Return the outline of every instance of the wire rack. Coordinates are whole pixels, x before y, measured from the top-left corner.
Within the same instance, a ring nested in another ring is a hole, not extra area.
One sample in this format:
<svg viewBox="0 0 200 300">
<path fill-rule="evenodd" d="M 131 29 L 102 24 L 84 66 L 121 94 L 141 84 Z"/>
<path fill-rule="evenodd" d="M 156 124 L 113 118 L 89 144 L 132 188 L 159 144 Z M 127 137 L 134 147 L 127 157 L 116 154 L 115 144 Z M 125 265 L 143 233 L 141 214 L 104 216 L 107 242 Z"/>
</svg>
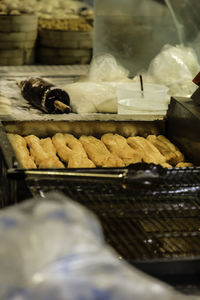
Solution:
<svg viewBox="0 0 200 300">
<path fill-rule="evenodd" d="M 200 168 L 172 169 L 164 169 L 154 165 L 137 164 L 128 169 L 104 169 L 84 170 L 80 169 L 63 171 L 55 170 L 29 170 L 25 171 L 15 170 L 8 170 L 8 179 L 18 185 L 19 181 L 23 186 L 18 189 L 23 191 L 25 186 L 31 195 L 44 197 L 50 191 L 58 191 L 87 207 L 97 215 L 101 223 L 105 238 L 108 244 L 114 248 L 119 259 L 124 259 L 139 269 L 170 284 L 183 293 L 200 295 L 200 286 L 199 282 L 200 264 Z"/>
<path fill-rule="evenodd" d="M 32 195 L 44 194 L 52 190 L 58 190 L 92 210 L 100 219 L 105 235 L 107 242 L 117 250 L 119 256 L 133 263 L 142 260 L 149 260 L 165 258 L 180 258 L 192 256 L 200 256 L 200 170 L 194 168 L 185 170 L 164 170 L 162 176 L 156 177 L 152 179 L 147 177 L 140 179 L 129 176 L 122 180 L 110 180 L 89 178 L 47 178 L 29 178 L 27 182 Z"/>
</svg>

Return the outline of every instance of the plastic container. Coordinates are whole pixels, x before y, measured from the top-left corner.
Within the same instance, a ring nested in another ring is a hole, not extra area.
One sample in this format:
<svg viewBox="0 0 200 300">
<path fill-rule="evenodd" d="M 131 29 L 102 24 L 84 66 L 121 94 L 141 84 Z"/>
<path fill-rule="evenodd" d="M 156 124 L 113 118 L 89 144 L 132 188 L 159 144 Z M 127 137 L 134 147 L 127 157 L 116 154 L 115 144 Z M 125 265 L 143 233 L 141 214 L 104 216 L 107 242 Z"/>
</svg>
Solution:
<svg viewBox="0 0 200 300">
<path fill-rule="evenodd" d="M 139 83 L 124 83 L 117 86 L 118 108 L 118 113 L 121 114 L 144 113 L 158 113 L 165 114 L 168 106 L 168 102 L 167 96 L 168 88 L 163 85 L 146 83 L 143 87 L 143 91 L 142 92 Z"/>
</svg>

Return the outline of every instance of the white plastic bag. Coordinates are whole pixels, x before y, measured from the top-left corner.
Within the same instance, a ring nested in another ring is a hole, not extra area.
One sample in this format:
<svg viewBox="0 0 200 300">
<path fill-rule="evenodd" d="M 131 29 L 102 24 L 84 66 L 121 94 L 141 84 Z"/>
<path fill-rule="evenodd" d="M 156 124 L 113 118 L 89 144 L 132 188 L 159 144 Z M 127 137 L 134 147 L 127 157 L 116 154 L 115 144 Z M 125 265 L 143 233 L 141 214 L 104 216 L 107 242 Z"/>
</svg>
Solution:
<svg viewBox="0 0 200 300">
<path fill-rule="evenodd" d="M 129 71 L 120 66 L 112 55 L 106 54 L 105 55 L 94 57 L 91 63 L 88 74 L 84 77 L 81 78 L 81 81 L 63 86 L 62 88 L 67 91 L 70 97 L 70 101 L 73 112 L 80 113 L 78 114 L 87 113 L 117 113 L 117 98 L 116 85 L 118 82 L 131 81 L 128 77 Z"/>
<path fill-rule="evenodd" d="M 95 113 L 99 112 L 106 113 L 117 113 L 117 96 L 115 87 L 111 85 L 105 83 L 87 82 L 76 82 L 78 83 L 69 84 L 64 87 L 70 97 L 70 101 L 73 112 L 81 114 L 86 113 Z"/>
<path fill-rule="evenodd" d="M 129 72 L 129 71 L 119 64 L 118 63 L 114 57 L 110 54 L 103 54 L 105 55 L 94 56 L 92 60 L 88 74 L 85 78 L 89 81 L 102 82 L 100 81 L 107 82 L 111 82 L 128 80 Z"/>
<path fill-rule="evenodd" d="M 44 194 L 44 199 L 38 197 L 16 206 L 0 211 L 0 238 L 1 242 L 0 255 L 0 299 L 13 300 L 44 300 L 48 299 L 55 300 L 76 300 L 80 299 L 91 300 L 187 300 L 197 299 L 193 297 L 187 297 L 177 292 L 170 286 L 141 272 L 122 260 L 118 259 L 118 254 L 105 243 L 99 222 L 94 215 L 85 208 L 62 194 L 55 193 Z"/>
<path fill-rule="evenodd" d="M 148 70 L 144 75 L 144 79 L 147 82 L 153 82 L 163 84 L 169 87 L 169 94 L 172 96 L 190 96 L 195 91 L 196 87 L 192 82 L 192 80 L 200 70 L 200 66 L 195 52 L 192 48 L 181 45 L 173 46 L 169 45 L 165 45 L 161 51 L 151 62 L 149 66 Z"/>
</svg>

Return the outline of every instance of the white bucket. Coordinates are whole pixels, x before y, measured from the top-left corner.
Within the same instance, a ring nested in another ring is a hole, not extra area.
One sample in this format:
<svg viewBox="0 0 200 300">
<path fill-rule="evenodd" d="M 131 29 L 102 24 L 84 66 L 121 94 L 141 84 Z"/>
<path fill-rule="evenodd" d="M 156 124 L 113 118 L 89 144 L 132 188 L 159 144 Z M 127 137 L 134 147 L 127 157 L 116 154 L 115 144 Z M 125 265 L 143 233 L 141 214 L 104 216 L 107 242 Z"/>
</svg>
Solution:
<svg viewBox="0 0 200 300">
<path fill-rule="evenodd" d="M 140 83 L 122 83 L 117 86 L 118 108 L 118 113 L 121 114 L 144 113 L 162 113 L 166 112 L 168 105 L 168 101 L 167 96 L 168 88 L 164 85 L 145 83 L 143 87 L 143 91 L 141 92 Z"/>
</svg>

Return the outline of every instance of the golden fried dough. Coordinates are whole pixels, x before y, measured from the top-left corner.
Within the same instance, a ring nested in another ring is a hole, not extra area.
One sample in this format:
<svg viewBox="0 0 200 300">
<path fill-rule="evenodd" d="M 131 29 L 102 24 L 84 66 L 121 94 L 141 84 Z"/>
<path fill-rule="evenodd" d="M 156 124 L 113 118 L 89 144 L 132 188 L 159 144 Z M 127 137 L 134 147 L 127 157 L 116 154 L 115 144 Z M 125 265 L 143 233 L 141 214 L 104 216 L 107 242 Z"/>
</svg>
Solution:
<svg viewBox="0 0 200 300">
<path fill-rule="evenodd" d="M 174 157 L 171 161 L 172 164 L 178 164 L 180 162 L 184 162 L 184 156 L 176 146 L 168 140 L 165 136 L 161 135 L 159 135 L 158 138 L 158 140 L 162 141 L 175 155 L 175 159 Z"/>
<path fill-rule="evenodd" d="M 54 144 L 58 154 L 61 158 L 64 161 L 68 163 L 68 167 L 71 168 L 94 168 L 95 164 L 89 159 L 80 141 L 70 134 L 66 134 L 58 133 L 52 137 L 52 140 Z"/>
<path fill-rule="evenodd" d="M 48 154 L 48 159 L 41 162 L 40 161 L 39 167 L 42 168 L 65 168 L 64 164 L 60 161 L 56 154 L 56 150 L 55 147 L 52 142 L 51 138 L 47 137 L 49 138 L 41 139 L 40 140 L 40 144 L 42 147 L 44 151 L 44 152 Z"/>
<path fill-rule="evenodd" d="M 72 149 L 72 154 L 71 154 L 69 159 L 68 166 L 70 168 L 92 168 L 96 167 L 94 163 L 89 159 L 84 148 L 79 140 L 74 137 L 73 135 L 69 134 L 64 134 L 65 141 L 67 146 Z"/>
<path fill-rule="evenodd" d="M 42 141 L 37 137 L 33 135 L 30 135 L 25 137 L 25 141 L 26 140 L 30 150 L 30 152 L 33 157 L 35 161 L 37 166 L 40 168 L 64 168 L 64 165 L 60 162 L 53 149 L 53 146 L 50 138 L 46 139 L 44 140 L 46 141 Z"/>
<path fill-rule="evenodd" d="M 65 140 L 65 144 L 74 152 L 82 156 L 83 157 L 87 158 L 87 155 L 80 141 L 72 135 L 70 134 L 63 134 L 64 140 Z"/>
<path fill-rule="evenodd" d="M 117 134 L 106 133 L 108 134 L 104 134 L 101 138 L 102 141 L 110 151 L 113 154 L 117 156 L 122 159 L 126 166 L 131 164 L 133 163 L 137 163 L 142 161 L 142 155 L 130 147 L 127 142 L 125 138 Z"/>
<path fill-rule="evenodd" d="M 172 151 L 170 151 L 168 147 L 159 140 L 158 140 L 157 136 L 153 135 L 149 135 L 148 137 L 147 135 L 147 140 L 153 144 L 160 152 L 163 156 L 165 156 L 167 162 L 171 161 L 172 158 L 176 156 L 175 155 Z"/>
<path fill-rule="evenodd" d="M 192 167 L 193 167 L 193 164 L 188 162 L 181 162 L 179 163 L 174 167 L 179 168 Z"/>
<path fill-rule="evenodd" d="M 96 167 L 94 163 L 89 159 L 84 148 L 79 140 L 74 137 L 73 135 L 69 134 L 64 134 L 65 141 L 67 146 L 71 149 L 72 149 L 72 153 L 70 156 L 68 163 L 68 167 L 71 168 L 92 168 Z"/>
<path fill-rule="evenodd" d="M 17 158 L 22 168 L 35 168 L 37 167 L 34 161 L 32 156 L 30 154 L 27 147 L 27 143 L 25 139 L 21 136 L 17 134 L 7 134 L 9 140 L 13 148 Z"/>
<path fill-rule="evenodd" d="M 76 153 L 73 153 L 70 157 L 68 164 L 68 168 L 94 168 L 96 167 L 94 163 L 91 160 Z"/>
<path fill-rule="evenodd" d="M 147 138 L 147 140 L 151 142 L 161 153 L 162 154 L 166 157 L 166 161 L 173 165 L 175 165 L 180 162 L 182 162 L 184 161 L 184 157 L 183 155 L 175 145 L 170 142 L 167 138 L 162 135 L 157 136 L 153 135 L 149 135 Z"/>
<path fill-rule="evenodd" d="M 147 138 L 139 136 L 133 136 L 126 138 L 118 134 L 108 133 L 105 134 L 99 139 L 93 136 L 82 136 L 78 139 L 70 133 L 56 133 L 53 137 L 41 138 L 41 139 L 34 135 L 30 135 L 23 137 L 17 134 L 7 134 L 9 140 L 16 154 L 16 156 L 20 164 L 24 168 L 65 168 L 66 166 L 69 168 L 86 168 L 105 167 L 122 167 L 141 162 L 159 164 L 165 168 L 171 168 L 174 166 L 177 168 L 191 167 L 194 165 L 188 162 L 184 162 L 184 157 L 177 147 L 168 140 L 165 136 L 161 135 L 157 136 L 153 134 L 147 136 Z"/>
<path fill-rule="evenodd" d="M 35 162 L 37 166 L 38 166 L 44 161 L 48 159 L 48 157 L 47 153 L 45 153 L 41 145 L 40 144 L 40 139 L 34 135 L 28 135 L 30 136 L 26 136 L 25 139 L 29 147 L 30 151 L 31 154 L 34 159 Z"/>
<path fill-rule="evenodd" d="M 80 138 L 80 142 L 81 142 L 89 158 L 94 162 L 96 166 L 103 167 L 120 167 L 124 166 L 124 164 L 122 160 L 117 156 L 111 153 L 110 152 L 107 148 L 102 141 L 92 136 L 81 136 Z"/>
<path fill-rule="evenodd" d="M 143 162 L 148 163 L 161 164 L 166 162 L 166 158 L 162 155 L 156 147 L 146 139 L 142 137 L 136 136 L 138 137 L 130 137 L 127 139 L 127 143 L 136 151 L 140 153 L 141 153 Z"/>
<path fill-rule="evenodd" d="M 70 157 L 72 153 L 72 150 L 68 147 L 67 146 L 65 142 L 64 135 L 61 133 L 57 133 L 52 137 L 52 141 L 60 158 L 64 161 L 68 163 Z"/>
<path fill-rule="evenodd" d="M 164 168 L 172 168 L 173 166 L 168 163 L 161 163 L 160 165 Z"/>
</svg>

